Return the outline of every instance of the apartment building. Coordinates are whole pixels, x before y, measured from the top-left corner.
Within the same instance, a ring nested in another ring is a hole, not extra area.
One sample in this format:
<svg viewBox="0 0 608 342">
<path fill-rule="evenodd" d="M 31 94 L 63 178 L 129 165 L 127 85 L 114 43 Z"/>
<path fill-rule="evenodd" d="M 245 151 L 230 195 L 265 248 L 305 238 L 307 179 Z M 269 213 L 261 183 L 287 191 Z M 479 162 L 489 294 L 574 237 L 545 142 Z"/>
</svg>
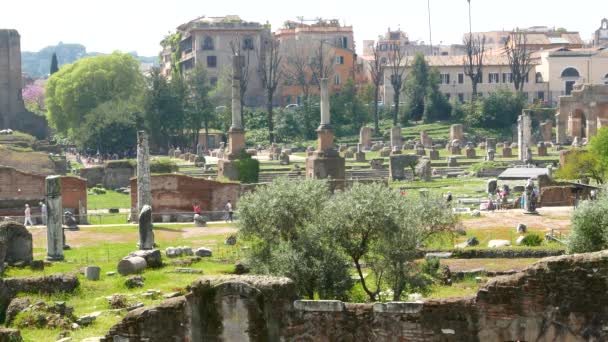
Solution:
<svg viewBox="0 0 608 342">
<path fill-rule="evenodd" d="M 499 53 L 504 47 L 506 43 L 516 35 L 523 35 L 528 48 L 532 51 L 538 51 L 550 49 L 561 48 L 577 49 L 584 47 L 584 42 L 581 38 L 579 33 L 560 29 L 551 28 L 544 26 L 535 26 L 528 28 L 520 28 L 510 31 L 499 31 L 477 32 L 472 33 L 473 37 L 485 38 L 486 50 L 490 53 Z M 466 33 L 462 38 L 464 39 L 470 34 Z"/>
<path fill-rule="evenodd" d="M 361 68 L 357 61 L 357 56 L 355 52 L 354 36 L 352 26 L 344 26 L 334 19 L 330 20 L 318 19 L 313 24 L 307 24 L 303 22 L 287 21 L 284 26 L 274 33 L 274 38 L 279 41 L 283 59 L 284 75 L 283 81 L 277 89 L 277 101 L 279 105 L 297 104 L 301 103 L 304 90 L 301 84 L 302 80 L 308 84 L 309 95 L 318 94 L 318 86 L 316 76 L 322 68 L 324 76 L 329 77 L 332 92 L 339 92 L 348 78 L 355 78 L 356 71 Z M 300 77 L 296 76 L 298 69 L 302 70 Z"/>
<path fill-rule="evenodd" d="M 179 61 L 181 72 L 187 72 L 199 64 L 206 67 L 211 84 L 215 85 L 220 77 L 227 77 L 231 69 L 231 57 L 237 52 L 244 56 L 248 67 L 248 76 L 247 90 L 245 94 L 245 104 L 249 106 L 259 106 L 264 104 L 264 91 L 258 71 L 259 59 L 264 53 L 263 45 L 266 40 L 271 39 L 270 27 L 254 22 L 243 21 L 239 16 L 232 15 L 220 17 L 200 17 L 178 26 L 176 31 L 181 32 L 182 36 L 180 43 L 181 57 Z M 163 51 L 163 66 L 167 67 L 170 63 L 170 51 Z"/>
</svg>

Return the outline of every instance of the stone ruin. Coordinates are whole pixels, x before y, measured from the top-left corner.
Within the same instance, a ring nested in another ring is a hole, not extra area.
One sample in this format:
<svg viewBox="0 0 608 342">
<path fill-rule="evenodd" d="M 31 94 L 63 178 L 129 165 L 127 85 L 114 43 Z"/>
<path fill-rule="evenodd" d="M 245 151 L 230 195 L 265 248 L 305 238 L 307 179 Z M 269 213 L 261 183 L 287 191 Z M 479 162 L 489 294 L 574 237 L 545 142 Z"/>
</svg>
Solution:
<svg viewBox="0 0 608 342">
<path fill-rule="evenodd" d="M 450 128 L 450 141 L 458 140 L 459 141 L 464 141 L 464 129 L 462 124 L 452 124 Z"/>
<path fill-rule="evenodd" d="M 157 306 L 140 308 L 130 312 L 106 334 L 103 341 L 273 341 L 565 341 L 603 341 L 608 339 L 608 314 L 605 307 L 608 302 L 608 251 L 562 256 L 546 258 L 520 272 L 491 279 L 474 295 L 460 298 L 434 299 L 415 302 L 396 302 L 365 304 L 346 303 L 333 300 L 298 300 L 293 282 L 286 278 L 255 276 L 204 276 L 195 281 L 186 295 L 166 300 Z"/>
<path fill-rule="evenodd" d="M 3 265 L 0 265 L 0 269 L 3 269 L 5 260 L 9 265 L 18 264 L 28 265 L 33 259 L 33 250 L 32 235 L 23 224 L 9 221 L 0 224 L 0 251 L 0 258 Z"/>
<path fill-rule="evenodd" d="M 598 129 L 608 125 L 608 85 L 596 84 L 582 84 L 575 87 L 570 96 L 559 96 L 558 110 L 556 116 L 556 144 L 565 144 L 577 137 L 581 139 L 585 137 L 589 138 L 596 135 Z"/>
<path fill-rule="evenodd" d="M 419 156 L 410 154 L 406 155 L 401 154 L 399 155 L 391 155 L 389 159 L 389 171 L 391 181 L 405 180 L 409 171 L 418 163 Z M 406 173 L 406 169 L 408 170 Z"/>
<path fill-rule="evenodd" d="M 373 129 L 369 127 L 362 127 L 360 130 L 360 135 L 359 144 L 361 144 L 364 149 L 368 150 L 370 149 L 372 145 L 372 141 Z"/>
<path fill-rule="evenodd" d="M 528 111 L 524 110 L 522 114 L 518 118 L 517 129 L 518 127 L 518 159 L 525 162 L 531 157 L 527 154 L 527 150 L 533 146 L 532 133 L 532 124 L 530 114 Z"/>
</svg>

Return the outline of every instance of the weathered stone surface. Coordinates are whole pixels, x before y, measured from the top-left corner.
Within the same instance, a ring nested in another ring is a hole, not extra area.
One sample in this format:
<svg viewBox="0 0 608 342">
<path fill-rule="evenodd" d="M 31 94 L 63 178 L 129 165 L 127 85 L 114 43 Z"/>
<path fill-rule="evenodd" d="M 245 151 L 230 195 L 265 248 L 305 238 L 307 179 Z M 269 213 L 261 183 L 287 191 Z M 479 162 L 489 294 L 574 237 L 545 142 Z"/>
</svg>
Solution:
<svg viewBox="0 0 608 342">
<path fill-rule="evenodd" d="M 596 253 L 571 255 L 544 259 L 521 272 L 491 279 L 475 296 L 425 301 L 418 303 L 355 304 L 351 303 L 300 301 L 295 304 L 295 286 L 290 280 L 283 278 L 244 276 L 205 276 L 194 282 L 189 293 L 184 296 L 170 299 L 155 307 L 137 309 L 127 314 L 123 320 L 112 328 L 105 338 L 109 341 L 135 340 L 165 341 L 238 340 L 271 341 L 531 341 L 602 341 L 608 339 L 606 304 L 608 300 L 608 250 Z"/>
<path fill-rule="evenodd" d="M 144 287 L 144 282 L 145 278 L 144 277 L 139 275 L 134 275 L 136 276 L 131 276 L 126 279 L 125 282 L 125 286 L 128 288 Z"/>
<path fill-rule="evenodd" d="M 6 248 L 6 254 L 4 259 L 7 263 L 12 264 L 19 262 L 29 264 L 33 259 L 32 248 L 32 236 L 22 223 L 10 222 L 4 222 L 0 224 L 0 240 L 4 241 Z"/>
<path fill-rule="evenodd" d="M 152 209 L 150 205 L 147 204 L 143 206 L 139 215 L 139 248 L 142 250 L 148 250 L 154 248 L 154 237 L 152 219 Z"/>
<path fill-rule="evenodd" d="M 426 181 L 430 181 L 432 177 L 432 171 L 431 162 L 429 159 L 425 158 L 421 158 L 418 162 L 415 168 L 416 176 Z"/>
<path fill-rule="evenodd" d="M 128 257 L 143 257 L 146 261 L 147 267 L 153 268 L 162 267 L 162 255 L 159 249 L 155 249 L 153 250 L 140 250 L 129 253 Z"/>
<path fill-rule="evenodd" d="M 511 245 L 511 242 L 508 240 L 503 240 L 497 239 L 499 240 L 490 240 L 488 243 L 488 247 L 492 248 L 501 247 L 506 247 Z"/>
<path fill-rule="evenodd" d="M 117 266 L 117 270 L 120 274 L 124 276 L 143 271 L 147 265 L 146 261 L 143 257 L 139 257 L 128 257 L 120 260 Z"/>
<path fill-rule="evenodd" d="M 406 179 L 406 168 L 410 170 L 415 167 L 418 162 L 419 156 L 413 155 L 394 155 L 390 156 L 389 161 L 389 171 L 391 180 L 402 180 Z"/>
<path fill-rule="evenodd" d="M 101 268 L 97 266 L 87 266 L 85 269 L 85 277 L 90 280 L 94 280 L 95 281 L 100 279 L 100 276 Z"/>
<path fill-rule="evenodd" d="M 16 298 L 11 301 L 6 310 L 5 324 L 10 327 L 14 319 L 18 314 L 30 305 L 32 301 L 29 297 L 22 297 L 20 298 Z"/>
<path fill-rule="evenodd" d="M 5 342 L 19 342 L 23 341 L 19 330 L 15 329 L 6 328 L 0 327 L 0 341 Z"/>
<path fill-rule="evenodd" d="M 212 256 L 212 252 L 210 249 L 203 247 L 199 247 L 201 248 L 196 249 L 195 254 L 196 256 L 203 257 L 210 257 Z"/>
<path fill-rule="evenodd" d="M 516 228 L 516 232 L 519 234 L 525 234 L 527 231 L 527 226 L 525 224 L 521 223 L 519 223 Z"/>
</svg>

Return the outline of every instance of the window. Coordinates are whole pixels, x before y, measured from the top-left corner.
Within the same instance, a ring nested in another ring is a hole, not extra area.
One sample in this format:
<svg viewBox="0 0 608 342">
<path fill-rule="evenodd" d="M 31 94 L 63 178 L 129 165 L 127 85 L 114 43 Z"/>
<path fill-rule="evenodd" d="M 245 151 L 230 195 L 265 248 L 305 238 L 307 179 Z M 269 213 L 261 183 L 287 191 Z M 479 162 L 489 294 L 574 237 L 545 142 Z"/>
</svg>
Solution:
<svg viewBox="0 0 608 342">
<path fill-rule="evenodd" d="M 443 84 L 450 84 L 450 74 L 440 74 L 440 83 Z"/>
<path fill-rule="evenodd" d="M 217 57 L 215 56 L 207 56 L 207 67 L 210 68 L 216 68 L 217 66 Z"/>
<path fill-rule="evenodd" d="M 535 79 L 535 83 L 543 83 L 543 78 L 542 73 L 538 72 L 536 72 Z"/>
<path fill-rule="evenodd" d="M 537 98 L 540 100 L 544 101 L 545 97 L 544 95 L 544 91 L 538 91 L 537 94 Z"/>
<path fill-rule="evenodd" d="M 483 83 L 483 72 L 480 72 L 478 75 L 478 80 L 479 82 L 478 81 L 479 84 Z"/>
<path fill-rule="evenodd" d="M 336 85 L 340 85 L 341 83 L 340 75 L 336 74 L 334 77 L 334 84 Z"/>
<path fill-rule="evenodd" d="M 254 49 L 254 45 L 253 40 L 251 37 L 245 37 L 243 41 L 243 49 L 246 50 L 252 50 Z"/>
<path fill-rule="evenodd" d="M 342 36 L 342 48 L 348 48 L 348 39 L 345 35 L 343 38 Z"/>
<path fill-rule="evenodd" d="M 214 50 L 214 43 L 212 38 L 208 36 L 204 38 L 203 45 L 202 49 L 205 50 Z"/>
<path fill-rule="evenodd" d="M 499 73 L 489 73 L 488 76 L 488 83 L 499 83 Z"/>
<path fill-rule="evenodd" d="M 464 82 L 464 75 L 463 73 L 459 73 L 458 76 L 458 84 L 463 84 Z"/>
<path fill-rule="evenodd" d="M 502 73 L 502 83 L 513 83 L 513 80 L 512 73 Z"/>
<path fill-rule="evenodd" d="M 218 78 L 216 77 L 211 77 L 210 80 L 210 84 L 212 87 L 216 87 L 217 86 Z"/>
<path fill-rule="evenodd" d="M 569 67 L 562 71 L 561 76 L 563 78 L 573 77 L 576 78 L 580 77 L 580 75 L 578 71 L 575 68 Z"/>
<path fill-rule="evenodd" d="M 464 102 L 464 95 L 463 93 L 459 93 L 458 96 L 458 101 L 462 103 Z"/>
<path fill-rule="evenodd" d="M 342 65 L 344 64 L 344 57 L 342 56 L 336 56 L 335 60 L 335 64 Z"/>
</svg>

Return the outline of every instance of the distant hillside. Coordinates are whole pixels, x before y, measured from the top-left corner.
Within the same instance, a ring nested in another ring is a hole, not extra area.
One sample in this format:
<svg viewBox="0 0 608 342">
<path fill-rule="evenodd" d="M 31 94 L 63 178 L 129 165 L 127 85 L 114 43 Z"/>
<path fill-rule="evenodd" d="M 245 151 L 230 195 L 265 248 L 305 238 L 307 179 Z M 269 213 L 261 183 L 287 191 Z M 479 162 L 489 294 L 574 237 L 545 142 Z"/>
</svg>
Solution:
<svg viewBox="0 0 608 342">
<path fill-rule="evenodd" d="M 22 71 L 32 78 L 39 78 L 47 76 L 49 72 L 52 55 L 55 51 L 57 55 L 59 66 L 72 63 L 81 58 L 100 55 L 104 53 L 92 52 L 87 52 L 85 46 L 80 44 L 64 44 L 60 42 L 58 45 L 46 47 L 37 52 L 32 52 L 22 51 Z M 143 63 L 151 63 L 158 66 L 158 56 L 149 57 L 143 56 L 138 56 L 136 52 L 129 52 Z"/>
</svg>

